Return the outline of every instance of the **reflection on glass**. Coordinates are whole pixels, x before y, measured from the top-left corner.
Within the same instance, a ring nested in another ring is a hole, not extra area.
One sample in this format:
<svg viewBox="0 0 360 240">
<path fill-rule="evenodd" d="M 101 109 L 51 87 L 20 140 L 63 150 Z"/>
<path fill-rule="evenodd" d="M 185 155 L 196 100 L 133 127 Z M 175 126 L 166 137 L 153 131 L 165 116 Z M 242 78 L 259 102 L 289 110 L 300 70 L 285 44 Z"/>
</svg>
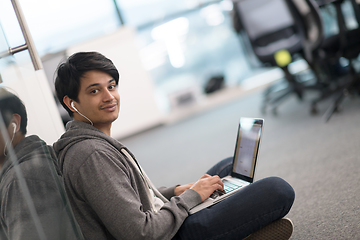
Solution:
<svg viewBox="0 0 360 240">
<path fill-rule="evenodd" d="M 0 207 L 0 239 L 24 239 L 28 240 L 43 239 L 82 239 L 81 235 L 73 218 L 72 213 L 67 203 L 67 199 L 57 170 L 56 159 L 51 146 L 48 145 L 36 135 L 26 136 L 27 130 L 27 113 L 24 105 L 18 97 L 0 86 Z"/>
</svg>

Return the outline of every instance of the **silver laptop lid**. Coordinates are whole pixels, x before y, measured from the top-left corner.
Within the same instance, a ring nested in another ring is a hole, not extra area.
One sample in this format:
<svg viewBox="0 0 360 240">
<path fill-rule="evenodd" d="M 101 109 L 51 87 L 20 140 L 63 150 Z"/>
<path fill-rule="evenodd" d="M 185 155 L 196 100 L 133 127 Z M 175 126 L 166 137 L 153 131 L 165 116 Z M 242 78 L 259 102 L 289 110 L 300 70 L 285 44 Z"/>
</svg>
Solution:
<svg viewBox="0 0 360 240">
<path fill-rule="evenodd" d="M 233 166 L 231 176 L 234 177 L 239 178 L 248 182 L 252 183 L 254 179 L 256 164 L 258 156 L 263 127 L 264 123 L 264 119 L 256 118 L 240 118 L 237 137 L 234 156 L 233 159 Z"/>
</svg>

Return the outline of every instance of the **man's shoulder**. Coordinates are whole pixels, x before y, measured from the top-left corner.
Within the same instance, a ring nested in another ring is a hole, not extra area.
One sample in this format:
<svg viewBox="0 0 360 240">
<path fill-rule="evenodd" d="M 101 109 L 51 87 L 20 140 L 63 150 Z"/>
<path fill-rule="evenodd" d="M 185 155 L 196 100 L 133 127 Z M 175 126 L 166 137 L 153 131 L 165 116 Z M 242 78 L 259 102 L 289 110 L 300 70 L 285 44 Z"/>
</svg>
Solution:
<svg viewBox="0 0 360 240">
<path fill-rule="evenodd" d="M 97 138 L 92 139 L 88 138 L 90 139 L 85 139 L 78 142 L 74 144 L 71 148 L 72 151 L 76 151 L 78 154 L 82 153 L 82 154 L 86 155 L 93 154 L 91 153 L 102 151 L 119 152 L 116 147 L 111 144 L 107 141 L 103 139 Z"/>
<path fill-rule="evenodd" d="M 100 156 L 103 161 L 107 159 L 116 159 L 121 161 L 122 155 L 118 149 L 114 146 L 105 140 L 99 139 L 85 139 L 78 142 L 70 147 L 65 157 L 65 161 L 70 168 L 74 170 L 74 169 L 79 168 L 85 164 L 94 161 L 98 162 Z"/>
</svg>

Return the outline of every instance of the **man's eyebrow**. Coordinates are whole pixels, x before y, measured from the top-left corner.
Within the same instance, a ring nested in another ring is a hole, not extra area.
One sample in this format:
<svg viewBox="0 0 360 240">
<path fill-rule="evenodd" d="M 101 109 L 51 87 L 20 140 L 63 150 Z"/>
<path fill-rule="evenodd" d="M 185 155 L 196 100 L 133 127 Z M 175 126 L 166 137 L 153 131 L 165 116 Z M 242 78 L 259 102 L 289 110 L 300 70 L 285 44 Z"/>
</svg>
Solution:
<svg viewBox="0 0 360 240">
<path fill-rule="evenodd" d="M 97 83 L 93 83 L 95 84 L 92 84 L 88 86 L 87 86 L 85 90 L 89 89 L 90 88 L 95 86 L 99 86 L 101 84 Z M 115 81 L 116 83 L 115 79 L 112 79 L 107 82 L 110 83 L 111 83 Z"/>
<path fill-rule="evenodd" d="M 97 83 L 94 83 L 96 84 L 92 84 L 88 86 L 87 86 L 85 90 L 89 89 L 90 88 L 95 86 L 99 86 L 101 84 Z"/>
</svg>

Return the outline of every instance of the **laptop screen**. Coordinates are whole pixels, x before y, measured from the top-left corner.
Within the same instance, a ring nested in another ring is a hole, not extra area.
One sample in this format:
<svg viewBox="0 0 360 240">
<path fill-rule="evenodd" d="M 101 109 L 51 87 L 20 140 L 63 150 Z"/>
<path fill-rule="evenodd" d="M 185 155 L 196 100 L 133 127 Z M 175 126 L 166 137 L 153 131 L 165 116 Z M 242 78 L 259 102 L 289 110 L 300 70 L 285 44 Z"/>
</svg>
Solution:
<svg viewBox="0 0 360 240">
<path fill-rule="evenodd" d="M 235 150 L 233 162 L 232 176 L 237 177 L 246 181 L 251 182 L 253 181 L 260 143 L 261 136 L 263 125 L 264 119 L 241 118 L 240 120 Z"/>
</svg>

